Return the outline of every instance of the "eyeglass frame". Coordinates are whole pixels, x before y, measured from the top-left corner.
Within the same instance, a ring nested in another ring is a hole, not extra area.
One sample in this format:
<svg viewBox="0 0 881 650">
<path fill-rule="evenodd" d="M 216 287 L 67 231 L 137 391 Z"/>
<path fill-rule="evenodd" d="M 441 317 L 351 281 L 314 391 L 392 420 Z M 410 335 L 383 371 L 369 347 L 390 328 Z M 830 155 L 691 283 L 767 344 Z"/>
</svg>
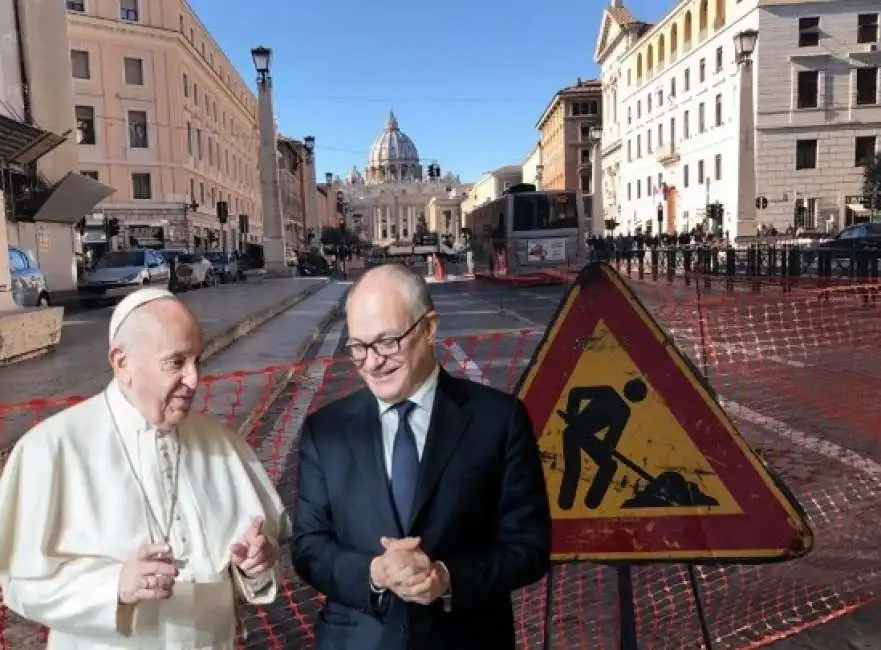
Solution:
<svg viewBox="0 0 881 650">
<path fill-rule="evenodd" d="M 359 367 L 365 363 L 369 355 L 369 351 L 372 349 L 375 355 L 384 359 L 401 352 L 401 343 L 412 334 L 425 319 L 434 313 L 432 309 L 421 315 L 418 319 L 401 334 L 397 336 L 385 336 L 370 343 L 366 343 L 356 339 L 354 343 L 347 343 L 344 347 L 344 349 L 354 364 Z M 384 353 L 379 351 L 376 346 L 381 343 L 390 343 L 394 345 L 395 350 Z M 355 358 L 351 351 L 357 346 L 364 347 L 364 354 L 363 358 Z"/>
</svg>

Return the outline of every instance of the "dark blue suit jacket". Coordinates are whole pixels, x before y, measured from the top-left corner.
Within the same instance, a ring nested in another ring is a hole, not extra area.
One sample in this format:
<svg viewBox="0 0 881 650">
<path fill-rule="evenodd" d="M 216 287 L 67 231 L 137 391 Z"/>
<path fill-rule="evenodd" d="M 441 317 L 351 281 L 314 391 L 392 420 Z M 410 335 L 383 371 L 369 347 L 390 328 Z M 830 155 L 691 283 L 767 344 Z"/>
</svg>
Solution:
<svg viewBox="0 0 881 650">
<path fill-rule="evenodd" d="M 513 650 L 516 644 L 510 592 L 540 580 L 549 569 L 551 523 L 541 460 L 534 432 L 524 405 L 509 394 L 441 372 L 422 462 L 413 517 L 404 531 L 396 521 L 388 486 L 377 401 L 368 390 L 362 390 L 323 408 L 306 419 L 300 440 L 298 495 L 292 546 L 294 566 L 303 580 L 328 597 L 316 627 L 317 650 Z M 444 562 L 449 569 L 452 587 L 452 611 L 445 612 L 440 600 L 428 606 L 407 603 L 390 594 L 380 602 L 369 588 L 369 563 L 382 552 L 380 537 L 419 536 L 430 559 Z"/>
</svg>

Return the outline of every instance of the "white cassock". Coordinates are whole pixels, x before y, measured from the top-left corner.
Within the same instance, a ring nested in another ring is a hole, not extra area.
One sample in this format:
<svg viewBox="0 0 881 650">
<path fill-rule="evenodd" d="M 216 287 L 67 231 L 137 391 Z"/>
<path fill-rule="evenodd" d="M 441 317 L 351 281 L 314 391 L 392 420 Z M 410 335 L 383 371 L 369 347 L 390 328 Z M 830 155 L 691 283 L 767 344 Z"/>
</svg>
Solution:
<svg viewBox="0 0 881 650">
<path fill-rule="evenodd" d="M 59 650 L 127 648 L 181 650 L 234 650 L 238 596 L 253 604 L 268 604 L 275 599 L 279 585 L 276 569 L 249 580 L 231 565 L 231 545 L 240 540 L 257 515 L 265 517 L 264 534 L 275 545 L 289 536 L 289 521 L 275 489 L 247 442 L 207 417 L 192 412 L 171 435 L 158 436 L 112 382 L 107 391 L 51 417 L 28 432 L 14 447 L 0 479 L 0 583 L 6 605 L 23 617 L 50 627 L 49 648 Z M 118 605 L 118 583 L 122 565 L 144 543 L 163 543 L 166 533 L 181 570 L 170 600 Z M 175 463 L 179 463 L 176 506 L 171 509 Z"/>
</svg>

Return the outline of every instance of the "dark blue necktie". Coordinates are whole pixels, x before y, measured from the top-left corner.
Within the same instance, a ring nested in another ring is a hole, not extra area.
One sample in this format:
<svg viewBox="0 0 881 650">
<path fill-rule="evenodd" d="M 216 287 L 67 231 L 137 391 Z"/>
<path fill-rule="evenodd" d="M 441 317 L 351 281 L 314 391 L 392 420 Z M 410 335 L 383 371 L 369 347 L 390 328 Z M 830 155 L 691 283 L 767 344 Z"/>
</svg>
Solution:
<svg viewBox="0 0 881 650">
<path fill-rule="evenodd" d="M 419 469 L 419 457 L 414 434 L 409 422 L 409 417 L 416 406 L 414 402 L 406 401 L 392 407 L 397 411 L 399 423 L 393 446 L 391 474 L 391 490 L 394 503 L 402 529 L 406 534 L 410 521 L 418 477 Z"/>
</svg>

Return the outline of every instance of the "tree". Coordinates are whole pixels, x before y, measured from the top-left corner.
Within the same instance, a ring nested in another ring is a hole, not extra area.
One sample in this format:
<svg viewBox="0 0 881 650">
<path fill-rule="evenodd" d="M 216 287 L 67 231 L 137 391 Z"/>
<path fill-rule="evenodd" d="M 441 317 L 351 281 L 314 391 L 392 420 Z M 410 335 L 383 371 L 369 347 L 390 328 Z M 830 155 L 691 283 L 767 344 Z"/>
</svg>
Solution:
<svg viewBox="0 0 881 650">
<path fill-rule="evenodd" d="M 324 246 L 335 246 L 339 245 L 346 246 L 352 246 L 359 243 L 359 238 L 350 230 L 340 230 L 338 227 L 326 226 L 321 229 L 320 239 Z"/>
<path fill-rule="evenodd" d="M 872 202 L 871 208 L 876 210 L 881 208 L 881 152 L 874 157 L 874 159 L 866 167 L 864 171 L 863 195 Z"/>
</svg>

